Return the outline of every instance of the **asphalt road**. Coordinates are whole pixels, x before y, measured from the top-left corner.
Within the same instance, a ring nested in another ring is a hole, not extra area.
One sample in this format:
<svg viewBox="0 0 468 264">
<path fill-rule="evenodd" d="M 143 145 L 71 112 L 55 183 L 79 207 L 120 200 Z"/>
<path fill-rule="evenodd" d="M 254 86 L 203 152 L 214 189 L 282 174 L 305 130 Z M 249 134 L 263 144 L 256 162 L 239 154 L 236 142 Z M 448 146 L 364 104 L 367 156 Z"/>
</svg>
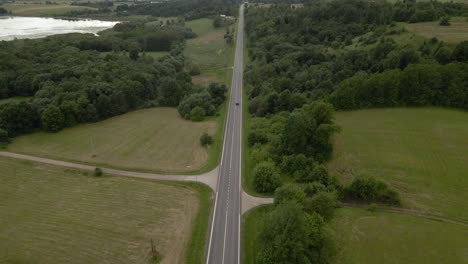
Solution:
<svg viewBox="0 0 468 264">
<path fill-rule="evenodd" d="M 242 111 L 242 93 L 243 71 L 243 50 L 244 6 L 241 4 L 239 15 L 237 31 L 235 56 L 227 118 L 225 130 L 224 141 L 214 208 L 213 216 L 210 233 L 206 264 L 224 264 L 240 263 L 240 227 L 241 205 L 241 188 L 240 181 L 241 159 L 241 151 Z"/>
</svg>

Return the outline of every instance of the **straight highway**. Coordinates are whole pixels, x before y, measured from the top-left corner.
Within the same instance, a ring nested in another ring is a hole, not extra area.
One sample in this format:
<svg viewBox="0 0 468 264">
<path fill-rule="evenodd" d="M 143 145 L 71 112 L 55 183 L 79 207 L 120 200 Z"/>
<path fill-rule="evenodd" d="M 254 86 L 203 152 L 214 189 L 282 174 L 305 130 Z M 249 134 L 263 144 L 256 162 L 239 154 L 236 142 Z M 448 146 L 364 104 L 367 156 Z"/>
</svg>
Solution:
<svg viewBox="0 0 468 264">
<path fill-rule="evenodd" d="M 236 42 L 235 56 L 226 123 L 221 161 L 213 215 L 209 237 L 206 264 L 238 264 L 240 261 L 240 228 L 241 206 L 241 181 L 240 177 L 241 169 L 241 151 L 242 111 L 243 58 L 243 51 L 244 5 L 241 5 L 239 13 Z"/>
</svg>

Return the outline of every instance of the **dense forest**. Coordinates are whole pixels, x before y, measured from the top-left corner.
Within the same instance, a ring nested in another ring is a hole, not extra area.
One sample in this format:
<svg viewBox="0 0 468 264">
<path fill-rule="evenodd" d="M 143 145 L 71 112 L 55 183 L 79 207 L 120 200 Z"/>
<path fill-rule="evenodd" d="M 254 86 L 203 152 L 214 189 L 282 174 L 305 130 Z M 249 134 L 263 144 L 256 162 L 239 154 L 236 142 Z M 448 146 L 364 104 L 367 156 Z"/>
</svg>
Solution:
<svg viewBox="0 0 468 264">
<path fill-rule="evenodd" d="M 329 175 L 324 164 L 331 156 L 332 150 L 331 138 L 340 129 L 333 123 L 333 110 L 338 110 L 377 107 L 434 105 L 468 109 L 468 42 L 462 42 L 457 45 L 449 45 L 435 38 L 419 43 L 400 43 L 396 37 L 405 33 L 396 23 L 409 22 L 433 21 L 445 16 L 458 16 L 467 13 L 467 7 L 462 4 L 451 3 L 405 1 L 401 2 L 339 0 L 330 2 L 310 1 L 303 5 L 275 4 L 269 5 L 250 3 L 246 9 L 246 30 L 249 61 L 245 71 L 245 87 L 249 101 L 248 110 L 251 114 L 248 137 L 249 153 L 248 169 L 252 179 L 252 187 L 257 193 L 275 194 L 275 208 L 264 221 L 258 238 L 262 245 L 256 257 L 257 263 L 286 263 L 293 258 L 295 263 L 328 263 L 332 257 L 334 249 L 332 236 L 324 223 L 331 219 L 338 200 L 365 203 L 381 203 L 393 206 L 401 205 L 399 194 L 380 181 L 373 178 L 361 178 L 358 174 L 350 185 L 344 187 L 333 175 Z M 283 236 L 285 230 L 290 230 L 288 236 Z"/>
<path fill-rule="evenodd" d="M 182 117 L 196 121 L 203 120 L 205 116 L 214 115 L 219 105 L 224 101 L 226 89 L 225 85 L 213 84 L 208 87 L 193 87 L 183 53 L 185 40 L 196 36 L 191 30 L 183 26 L 183 19 L 170 22 L 146 24 L 142 22 L 119 23 L 112 29 L 102 33 L 101 37 L 88 34 L 71 34 L 52 36 L 43 39 L 6 41 L 0 42 L 0 99 L 18 96 L 32 98 L 26 101 L 4 103 L 0 105 L 0 133 L 12 137 L 41 128 L 47 131 L 55 132 L 78 123 L 93 122 L 124 113 L 134 109 L 155 106 L 178 106 Z M 169 51 L 169 55 L 156 60 L 149 56 L 145 55 L 145 51 Z M 3 136 L 1 141 L 5 141 L 7 137 Z"/>
</svg>

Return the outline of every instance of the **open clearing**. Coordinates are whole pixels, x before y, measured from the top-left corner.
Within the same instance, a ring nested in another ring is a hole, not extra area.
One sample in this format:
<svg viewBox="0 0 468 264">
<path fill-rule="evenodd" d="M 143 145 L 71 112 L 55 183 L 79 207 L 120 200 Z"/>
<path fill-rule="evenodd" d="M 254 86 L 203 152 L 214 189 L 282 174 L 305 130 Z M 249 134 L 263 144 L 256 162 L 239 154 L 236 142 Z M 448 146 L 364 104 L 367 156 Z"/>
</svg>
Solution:
<svg viewBox="0 0 468 264">
<path fill-rule="evenodd" d="M 225 27 L 214 28 L 212 19 L 203 18 L 186 22 L 186 26 L 192 29 L 198 36 L 196 38 L 188 40 L 185 49 L 185 55 L 191 59 L 192 64 L 200 67 L 201 73 L 200 75 L 191 77 L 194 84 L 207 85 L 211 82 L 219 82 L 228 84 L 230 80 L 230 75 L 232 71 L 232 63 L 234 44 L 228 45 L 224 39 Z"/>
<path fill-rule="evenodd" d="M 385 212 L 369 212 L 362 209 L 339 209 L 333 222 L 337 240 L 338 250 L 335 263 L 411 263 L 415 264 L 440 263 L 468 263 L 468 228 L 465 226 L 440 222 L 424 218 Z"/>
<path fill-rule="evenodd" d="M 54 133 L 39 132 L 15 138 L 6 149 L 10 151 L 49 158 L 73 161 L 131 170 L 177 173 L 194 171 L 203 168 L 207 163 L 209 151 L 201 146 L 199 140 L 201 135 L 206 132 L 213 135 L 218 127 L 215 121 L 193 122 L 182 119 L 175 108 L 151 108 L 136 111 L 95 123 L 83 124 Z"/>
<path fill-rule="evenodd" d="M 0 212 L 0 263 L 146 263 L 152 238 L 163 257 L 163 263 L 182 263 L 191 233 L 191 228 L 200 207 L 206 207 L 206 202 L 199 200 L 201 192 L 178 183 L 166 183 L 106 175 L 98 178 L 79 171 L 35 163 L 4 158 L 0 158 Z M 201 228 L 201 238 L 204 238 L 205 229 Z"/>
<path fill-rule="evenodd" d="M 455 44 L 463 41 L 468 40 L 468 22 L 466 17 L 455 17 L 450 20 L 451 26 L 440 26 L 439 21 L 418 23 L 403 23 L 405 27 L 410 31 L 420 35 L 427 38 L 431 38 L 435 37 L 442 41 Z"/>
<path fill-rule="evenodd" d="M 394 108 L 392 109 L 376 109 L 336 113 L 336 122 L 341 126 L 342 132 L 335 136 L 334 157 L 329 164 L 330 171 L 337 174 L 345 182 L 350 182 L 355 175 L 373 176 L 387 182 L 401 194 L 404 207 L 421 210 L 430 213 L 468 221 L 468 174 L 468 112 L 438 108 Z"/>
<path fill-rule="evenodd" d="M 26 16 L 40 16 L 59 15 L 63 15 L 70 11 L 77 10 L 94 9 L 94 8 L 79 6 L 74 6 L 66 4 L 30 4 L 5 4 L 1 6 L 12 12 L 13 15 Z"/>
</svg>

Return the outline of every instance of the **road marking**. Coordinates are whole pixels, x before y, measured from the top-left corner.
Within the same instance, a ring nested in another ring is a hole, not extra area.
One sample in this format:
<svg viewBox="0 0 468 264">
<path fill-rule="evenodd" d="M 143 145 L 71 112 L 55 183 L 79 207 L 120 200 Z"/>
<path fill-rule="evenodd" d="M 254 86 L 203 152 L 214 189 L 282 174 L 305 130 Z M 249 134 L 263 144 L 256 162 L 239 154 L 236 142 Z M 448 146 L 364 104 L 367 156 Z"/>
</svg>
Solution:
<svg viewBox="0 0 468 264">
<path fill-rule="evenodd" d="M 227 227 L 228 215 L 228 211 L 226 210 L 225 226 L 224 235 L 223 250 L 222 259 L 222 263 L 224 263 L 225 257 L 225 251 L 226 237 Z"/>
</svg>

